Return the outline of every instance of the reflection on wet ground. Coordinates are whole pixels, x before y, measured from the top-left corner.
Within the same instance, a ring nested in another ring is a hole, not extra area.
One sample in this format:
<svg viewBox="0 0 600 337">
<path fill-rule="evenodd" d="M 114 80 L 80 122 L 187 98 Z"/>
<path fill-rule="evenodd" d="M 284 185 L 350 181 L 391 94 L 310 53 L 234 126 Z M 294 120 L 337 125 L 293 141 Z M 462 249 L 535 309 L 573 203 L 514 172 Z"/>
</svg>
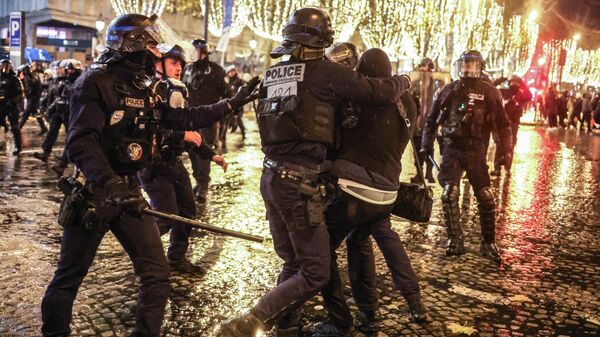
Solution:
<svg viewBox="0 0 600 337">
<path fill-rule="evenodd" d="M 381 254 L 377 252 L 382 336 L 451 336 L 461 334 L 483 336 L 594 336 L 600 335 L 600 238 L 600 136 L 589 136 L 573 130 L 549 132 L 542 128 L 523 126 L 520 130 L 512 176 L 494 179 L 492 184 L 498 203 L 498 242 L 507 263 L 499 268 L 478 256 L 479 229 L 475 198 L 468 182 L 461 188 L 463 217 L 468 254 L 458 258 L 445 258 L 444 251 L 446 237 L 439 204 L 440 186 L 434 185 L 436 199 L 432 221 L 426 225 L 410 223 L 397 219 L 392 223 L 404 242 L 421 281 L 423 296 L 433 321 L 425 326 L 408 322 L 405 302 L 393 286 Z M 56 178 L 49 168 L 57 157 L 55 152 L 48 165 L 32 157 L 41 142 L 36 129 L 27 125 L 25 151 L 17 160 L 10 155 L 10 136 L 0 135 L 0 299 L 0 336 L 38 336 L 40 326 L 40 300 L 53 272 L 59 249 L 61 231 L 55 221 L 61 194 L 55 189 Z M 202 272 L 191 274 L 174 273 L 171 278 L 172 290 L 163 329 L 166 336 L 213 336 L 213 329 L 221 320 L 243 311 L 274 285 L 280 262 L 273 251 L 271 241 L 260 244 L 199 232 L 194 232 L 189 259 L 202 268 Z M 129 259 L 110 233 L 102 243 L 94 263 L 81 288 L 74 307 L 73 336 L 125 336 L 132 327 L 136 280 Z M 199 219 L 211 224 L 270 237 L 259 190 L 262 156 L 254 122 L 248 119 L 249 131 L 244 146 L 237 134 L 229 137 L 230 152 L 225 156 L 231 164 L 225 175 L 214 165 L 208 209 Z M 304 320 L 308 323 L 324 318 L 325 312 L 317 296 L 306 305 Z M 408 152 L 403 159 L 403 180 L 415 174 Z M 349 288 L 344 291 L 353 304 Z"/>
</svg>

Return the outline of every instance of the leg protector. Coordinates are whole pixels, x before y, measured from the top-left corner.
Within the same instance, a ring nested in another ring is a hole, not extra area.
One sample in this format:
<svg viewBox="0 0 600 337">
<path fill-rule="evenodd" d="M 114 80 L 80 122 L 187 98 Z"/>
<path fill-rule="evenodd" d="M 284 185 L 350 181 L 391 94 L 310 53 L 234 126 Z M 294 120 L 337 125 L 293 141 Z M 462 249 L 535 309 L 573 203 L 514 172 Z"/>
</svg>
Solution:
<svg viewBox="0 0 600 337">
<path fill-rule="evenodd" d="M 501 263 L 502 260 L 495 243 L 495 202 L 493 194 L 490 187 L 484 187 L 476 193 L 480 217 L 481 235 L 480 254 L 485 257 L 497 263 Z"/>
<path fill-rule="evenodd" d="M 450 183 L 444 186 L 444 191 L 442 195 L 442 206 L 445 224 L 446 224 L 448 237 L 448 242 L 446 254 L 449 255 L 460 255 L 464 254 L 464 240 L 462 230 L 460 223 L 460 209 L 458 204 L 460 193 L 459 188 L 457 184 Z"/>
</svg>

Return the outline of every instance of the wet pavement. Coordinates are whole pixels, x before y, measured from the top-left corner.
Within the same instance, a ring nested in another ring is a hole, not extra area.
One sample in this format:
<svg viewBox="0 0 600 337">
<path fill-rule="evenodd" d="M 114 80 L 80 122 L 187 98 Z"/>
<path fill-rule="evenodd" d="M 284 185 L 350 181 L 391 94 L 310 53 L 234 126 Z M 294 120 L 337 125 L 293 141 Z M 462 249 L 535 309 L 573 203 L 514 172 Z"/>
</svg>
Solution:
<svg viewBox="0 0 600 337">
<path fill-rule="evenodd" d="M 493 179 L 493 187 L 498 203 L 498 242 L 506 263 L 499 268 L 478 255 L 479 225 L 473 193 L 465 179 L 462 188 L 462 217 L 465 231 L 467 254 L 458 258 L 445 258 L 444 253 L 446 234 L 441 222 L 440 187 L 434 184 L 435 200 L 432 220 L 426 225 L 394 219 L 393 225 L 403 240 L 420 280 L 424 299 L 432 319 L 429 324 L 419 325 L 408 322 L 406 304 L 393 285 L 381 254 L 376 250 L 379 277 L 381 336 L 600 336 L 600 136 L 590 136 L 571 130 L 549 132 L 541 127 L 521 126 L 512 176 Z M 48 165 L 32 157 L 42 139 L 31 121 L 26 127 L 24 152 L 16 160 L 12 155 L 10 136 L 0 134 L 0 336 L 40 336 L 40 299 L 55 269 L 62 231 L 55 221 L 61 195 L 55 188 L 57 177 L 49 170 L 63 146 L 57 146 Z M 275 284 L 280 261 L 273 251 L 271 241 L 260 244 L 195 231 L 193 235 L 189 259 L 204 270 L 194 274 L 172 273 L 172 289 L 163 329 L 165 336 L 214 336 L 213 330 L 220 321 L 245 310 Z M 136 281 L 129 259 L 112 235 L 108 234 L 100 247 L 94 263 L 80 290 L 74 306 L 73 336 L 127 336 L 133 327 Z M 225 175 L 214 165 L 207 213 L 199 218 L 208 223 L 269 237 L 259 186 L 262 158 L 255 123 L 248 119 L 249 134 L 243 146 L 238 134 L 229 136 L 229 170 Z M 308 323 L 316 322 L 326 314 L 317 296 L 306 305 L 304 319 Z M 409 149 L 403 160 L 403 178 L 406 182 L 415 173 Z M 348 303 L 354 302 L 347 287 Z M 341 271 L 345 270 L 345 260 L 341 258 Z"/>
</svg>

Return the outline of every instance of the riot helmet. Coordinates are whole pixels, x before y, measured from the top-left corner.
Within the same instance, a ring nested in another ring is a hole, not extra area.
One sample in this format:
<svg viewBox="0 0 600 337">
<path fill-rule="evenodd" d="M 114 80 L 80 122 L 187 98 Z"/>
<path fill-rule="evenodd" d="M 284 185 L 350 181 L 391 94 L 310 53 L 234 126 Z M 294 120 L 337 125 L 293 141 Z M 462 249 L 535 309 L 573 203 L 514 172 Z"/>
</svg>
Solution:
<svg viewBox="0 0 600 337">
<path fill-rule="evenodd" d="M 306 7 L 294 11 L 288 20 L 283 30 L 283 43 L 271 52 L 271 57 L 277 58 L 287 54 L 291 55 L 303 47 L 308 49 L 312 49 L 312 53 L 310 51 L 306 54 L 316 54 L 299 58 L 306 59 L 314 59 L 323 56 L 324 48 L 329 47 L 333 42 L 333 31 L 329 14 L 325 10 L 314 7 Z"/>
<path fill-rule="evenodd" d="M 17 69 L 17 72 L 18 74 L 23 73 L 26 75 L 30 75 L 31 73 L 31 66 L 27 64 L 22 64 L 24 65 L 20 65 Z"/>
<path fill-rule="evenodd" d="M 191 41 L 192 45 L 196 48 L 196 50 L 205 55 L 209 55 L 211 54 L 210 47 L 206 40 L 198 38 Z"/>
<path fill-rule="evenodd" d="M 427 71 L 431 72 L 433 71 L 435 67 L 433 62 L 430 58 L 426 57 L 422 59 L 419 64 L 418 67 L 420 71 Z"/>
<path fill-rule="evenodd" d="M 326 50 L 325 54 L 328 59 L 334 62 L 343 64 L 348 66 L 354 69 L 358 62 L 359 53 L 357 48 L 354 44 L 347 42 L 339 42 L 341 43 L 336 43 L 331 46 Z"/>
<path fill-rule="evenodd" d="M 116 17 L 110 23 L 107 29 L 106 38 L 106 47 L 115 51 L 127 53 L 142 51 L 146 50 L 148 44 L 157 44 L 161 42 L 161 38 L 155 23 L 158 18 L 156 14 L 149 17 L 138 14 L 125 14 Z"/>
<path fill-rule="evenodd" d="M 57 78 L 62 77 L 65 75 L 65 71 L 63 66 L 61 66 L 61 64 L 62 60 L 55 60 L 50 64 L 50 68 L 52 72 L 53 78 Z"/>
<path fill-rule="evenodd" d="M 181 46 L 177 45 L 160 44 L 156 47 L 162 55 L 160 60 L 161 70 L 156 72 L 161 74 L 163 79 L 171 78 L 175 78 L 179 79 L 181 75 L 181 71 L 186 63 L 186 59 L 184 50 Z M 167 60 L 171 60 L 175 61 L 174 65 Z M 171 69 L 173 68 L 179 68 L 177 69 Z M 176 65 L 179 64 L 179 67 Z"/>
<path fill-rule="evenodd" d="M 63 68 L 67 70 L 82 70 L 82 65 L 80 61 L 76 59 L 65 59 L 61 61 L 59 65 Z"/>
<path fill-rule="evenodd" d="M 465 51 L 455 63 L 455 76 L 462 79 L 469 78 L 480 78 L 485 67 L 485 61 L 482 56 L 480 52 L 476 50 L 469 50 Z"/>
<path fill-rule="evenodd" d="M 5 73 L 9 73 L 12 69 L 12 62 L 8 59 L 4 59 L 0 60 L 0 72 Z"/>
</svg>

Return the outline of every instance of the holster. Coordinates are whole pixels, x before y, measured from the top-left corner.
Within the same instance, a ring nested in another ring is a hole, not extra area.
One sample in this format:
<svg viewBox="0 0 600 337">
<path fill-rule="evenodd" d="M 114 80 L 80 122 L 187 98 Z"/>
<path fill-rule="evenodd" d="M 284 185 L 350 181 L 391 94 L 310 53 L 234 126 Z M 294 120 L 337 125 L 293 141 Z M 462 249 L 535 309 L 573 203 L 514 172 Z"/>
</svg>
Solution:
<svg viewBox="0 0 600 337">
<path fill-rule="evenodd" d="M 72 177 L 63 177 L 59 180 L 58 185 L 59 189 L 63 192 L 64 197 L 61 203 L 58 215 L 58 222 L 61 227 L 65 228 L 71 226 L 75 226 L 82 223 L 81 221 L 85 213 L 92 207 L 89 201 L 89 193 L 81 183 Z"/>
</svg>

